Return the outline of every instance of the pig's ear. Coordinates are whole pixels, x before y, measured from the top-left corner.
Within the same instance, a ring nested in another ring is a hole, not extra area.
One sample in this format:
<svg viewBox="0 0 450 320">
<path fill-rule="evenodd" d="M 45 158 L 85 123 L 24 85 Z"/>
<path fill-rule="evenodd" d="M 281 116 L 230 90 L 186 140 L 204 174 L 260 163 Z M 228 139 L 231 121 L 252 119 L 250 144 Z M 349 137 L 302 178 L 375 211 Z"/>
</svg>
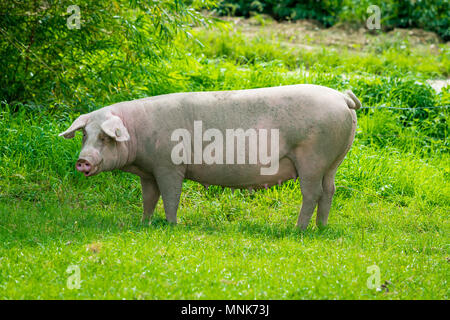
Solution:
<svg viewBox="0 0 450 320">
<path fill-rule="evenodd" d="M 67 139 L 70 139 L 74 137 L 76 131 L 81 129 L 85 127 L 88 120 L 89 116 L 85 114 L 78 117 L 67 130 L 59 134 L 59 136 L 62 136 Z"/>
<path fill-rule="evenodd" d="M 122 121 L 118 116 L 112 115 L 106 121 L 101 124 L 101 129 L 109 136 L 119 142 L 128 141 L 130 138 L 127 128 L 124 125 Z"/>
</svg>

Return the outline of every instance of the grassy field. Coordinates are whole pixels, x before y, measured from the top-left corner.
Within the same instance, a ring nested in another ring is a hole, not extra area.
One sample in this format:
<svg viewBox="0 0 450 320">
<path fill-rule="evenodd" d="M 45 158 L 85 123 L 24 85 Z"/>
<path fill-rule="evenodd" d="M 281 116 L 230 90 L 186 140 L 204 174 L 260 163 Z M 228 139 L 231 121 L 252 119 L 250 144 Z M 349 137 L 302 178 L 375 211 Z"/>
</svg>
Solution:
<svg viewBox="0 0 450 320">
<path fill-rule="evenodd" d="M 46 109 L 45 113 L 25 105 L 16 113 L 2 103 L 0 117 L 0 299 L 123 299 L 449 299 L 450 165 L 448 134 L 449 108 L 401 110 L 391 109 L 363 109 L 358 112 L 358 130 L 354 145 L 339 170 L 336 180 L 337 189 L 327 228 L 319 229 L 312 225 L 304 232 L 297 231 L 295 224 L 302 202 L 299 184 L 291 182 L 261 192 L 235 191 L 214 186 L 206 190 L 199 184 L 187 180 L 184 185 L 177 226 L 166 224 L 161 200 L 151 225 L 142 224 L 140 184 L 135 176 L 119 172 L 106 173 L 87 179 L 75 172 L 74 165 L 81 142 L 80 135 L 69 141 L 56 137 L 77 115 L 66 111 Z M 450 98 L 448 86 L 437 93 L 426 80 L 449 78 L 450 54 L 448 44 L 439 43 L 418 33 L 412 35 L 401 31 L 377 35 L 345 30 L 318 30 L 304 23 L 280 25 L 261 16 L 249 21 L 238 19 L 237 24 L 225 31 L 196 29 L 195 34 L 202 44 L 181 43 L 189 54 L 166 65 L 172 80 L 152 87 L 136 88 L 135 96 L 178 91 L 237 89 L 299 83 L 323 84 L 340 90 L 351 88 L 366 106 L 381 106 L 419 108 L 448 105 Z M 68 289 L 67 282 L 72 273 L 67 271 L 69 266 L 78 266 L 81 282 L 80 289 Z M 380 288 L 369 288 L 367 268 L 376 265 L 380 271 Z"/>
</svg>

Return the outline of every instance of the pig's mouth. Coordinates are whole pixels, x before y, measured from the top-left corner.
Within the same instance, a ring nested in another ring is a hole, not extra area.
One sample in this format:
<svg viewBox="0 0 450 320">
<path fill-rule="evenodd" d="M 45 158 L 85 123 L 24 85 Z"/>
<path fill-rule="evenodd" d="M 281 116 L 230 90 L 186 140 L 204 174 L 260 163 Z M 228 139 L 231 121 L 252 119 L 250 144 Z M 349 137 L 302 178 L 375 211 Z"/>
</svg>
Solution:
<svg viewBox="0 0 450 320">
<path fill-rule="evenodd" d="M 83 173 L 85 177 L 89 177 L 94 175 L 97 174 L 98 169 L 97 168 L 99 167 L 94 167 L 91 171 L 83 172 Z"/>
</svg>

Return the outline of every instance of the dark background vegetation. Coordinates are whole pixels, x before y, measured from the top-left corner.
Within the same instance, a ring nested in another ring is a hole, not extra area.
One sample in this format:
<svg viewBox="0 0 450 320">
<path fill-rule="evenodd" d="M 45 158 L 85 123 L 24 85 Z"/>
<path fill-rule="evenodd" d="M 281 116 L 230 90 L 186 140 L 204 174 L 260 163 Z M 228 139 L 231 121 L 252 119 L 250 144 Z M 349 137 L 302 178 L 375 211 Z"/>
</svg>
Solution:
<svg viewBox="0 0 450 320">
<path fill-rule="evenodd" d="M 385 31 L 398 27 L 405 28 L 420 28 L 436 32 L 445 41 L 450 40 L 449 21 L 449 14 L 450 8 L 449 1 L 443 0 L 419 0 L 415 1 L 403 0 L 389 0 L 385 1 L 375 0 L 325 0 L 321 1 L 313 0 L 298 1 L 294 0 L 256 0 L 252 1 L 238 0 L 221 0 L 217 10 L 221 14 L 241 15 L 247 17 L 256 13 L 265 13 L 279 20 L 288 20 L 311 19 L 318 21 L 326 27 L 330 27 L 340 22 L 347 22 L 359 24 L 364 24 L 368 16 L 367 9 L 370 5 L 376 5 L 380 7 L 382 14 L 381 23 Z"/>
</svg>

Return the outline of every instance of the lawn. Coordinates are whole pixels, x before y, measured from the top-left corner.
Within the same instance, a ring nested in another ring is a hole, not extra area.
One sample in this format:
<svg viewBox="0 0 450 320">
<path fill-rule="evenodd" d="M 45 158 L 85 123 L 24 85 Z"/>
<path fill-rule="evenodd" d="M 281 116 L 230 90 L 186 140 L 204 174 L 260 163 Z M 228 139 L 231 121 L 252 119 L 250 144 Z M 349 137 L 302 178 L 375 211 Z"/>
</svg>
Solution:
<svg viewBox="0 0 450 320">
<path fill-rule="evenodd" d="M 194 33 L 202 45 L 177 40 L 177 45 L 185 48 L 189 55 L 172 61 L 168 67 L 172 82 L 163 84 L 157 93 L 180 91 L 240 89 L 298 83 L 322 84 L 340 90 L 351 88 L 367 107 L 402 107 L 414 109 L 362 109 L 358 111 L 358 131 L 353 147 L 340 167 L 336 180 L 337 189 L 327 227 L 318 230 L 313 221 L 305 232 L 298 231 L 295 225 L 302 202 L 299 183 L 291 182 L 265 190 L 250 192 L 212 186 L 207 190 L 192 181 L 185 181 L 176 227 L 166 223 L 161 200 L 150 225 L 139 222 L 142 214 L 139 180 L 134 176 L 119 172 L 106 173 L 87 179 L 75 171 L 74 166 L 81 143 L 80 135 L 69 142 L 57 136 L 78 115 L 66 110 L 46 109 L 45 113 L 26 105 L 14 113 L 6 103 L 1 105 L 0 124 L 0 299 L 386 299 L 449 299 L 450 235 L 450 162 L 448 138 L 449 108 L 421 109 L 448 105 L 450 100 L 449 85 L 437 93 L 426 80 L 445 79 L 449 76 L 449 46 L 431 39 L 395 32 L 377 35 L 336 30 L 332 34 L 351 32 L 342 42 L 335 42 L 329 35 L 330 30 L 316 30 L 302 24 L 281 24 L 260 18 L 248 21 L 241 19 L 227 30 L 195 28 Z M 79 271 L 80 287 L 69 289 L 73 273 L 71 266 Z M 379 284 L 373 285 L 373 268 L 379 271 Z M 143 93 L 155 88 L 144 88 Z"/>
</svg>

